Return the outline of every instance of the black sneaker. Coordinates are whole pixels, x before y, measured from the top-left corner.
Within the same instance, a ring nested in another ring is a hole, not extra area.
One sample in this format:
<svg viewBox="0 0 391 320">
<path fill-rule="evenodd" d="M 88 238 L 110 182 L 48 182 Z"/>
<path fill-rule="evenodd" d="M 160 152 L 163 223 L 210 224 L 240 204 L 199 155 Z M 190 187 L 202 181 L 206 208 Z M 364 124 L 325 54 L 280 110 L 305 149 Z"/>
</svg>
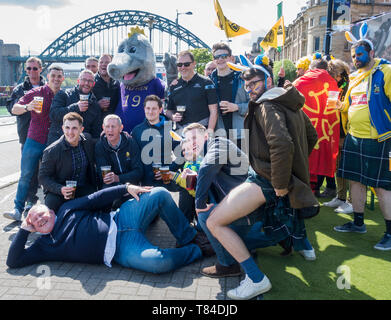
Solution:
<svg viewBox="0 0 391 320">
<path fill-rule="evenodd" d="M 336 189 L 333 189 L 327 188 L 321 193 L 320 193 L 318 197 L 323 198 L 332 198 L 336 197 Z"/>
<path fill-rule="evenodd" d="M 208 257 L 215 255 L 215 252 L 206 235 L 202 232 L 197 232 L 196 237 L 195 235 L 194 239 L 190 242 L 195 244 L 201 249 L 203 256 Z"/>
<path fill-rule="evenodd" d="M 216 262 L 216 264 L 212 266 L 203 268 L 200 272 L 203 275 L 208 277 L 215 278 L 229 277 L 238 276 L 242 274 L 241 268 L 239 263 L 234 263 L 233 265 L 229 266 L 224 266 Z"/>
</svg>

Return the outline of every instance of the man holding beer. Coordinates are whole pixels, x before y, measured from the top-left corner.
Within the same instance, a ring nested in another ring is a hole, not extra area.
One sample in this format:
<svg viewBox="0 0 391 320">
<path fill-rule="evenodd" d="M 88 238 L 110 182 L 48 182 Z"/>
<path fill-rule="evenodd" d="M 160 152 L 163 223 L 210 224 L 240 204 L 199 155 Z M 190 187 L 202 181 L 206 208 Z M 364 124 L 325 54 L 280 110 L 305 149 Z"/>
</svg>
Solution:
<svg viewBox="0 0 391 320">
<path fill-rule="evenodd" d="M 102 188 L 113 186 L 126 183 L 131 183 L 137 185 L 141 180 L 143 173 L 143 167 L 140 156 L 140 151 L 137 144 L 133 138 L 122 132 L 123 128 L 122 121 L 117 115 L 112 114 L 105 117 L 103 123 L 103 129 L 104 133 L 96 144 L 95 150 L 96 156 L 96 162 L 99 182 Z"/>
<path fill-rule="evenodd" d="M 48 84 L 34 89 L 25 94 L 12 108 L 12 113 L 16 115 L 21 115 L 28 112 L 31 112 L 31 119 L 26 141 L 23 148 L 21 162 L 21 173 L 14 202 L 15 203 L 14 210 L 9 212 L 4 212 L 4 217 L 12 220 L 21 221 L 32 177 L 41 157 L 43 152 L 46 147 L 50 123 L 49 114 L 53 98 L 60 89 L 61 85 L 64 80 L 64 73 L 62 67 L 55 65 L 51 65 L 48 71 Z M 41 101 L 35 100 L 39 97 Z"/>
<path fill-rule="evenodd" d="M 50 144 L 57 140 L 63 133 L 62 129 L 63 117 L 70 112 L 75 112 L 81 115 L 83 119 L 84 132 L 89 133 L 95 140 L 99 139 L 102 129 L 102 113 L 95 96 L 92 91 L 95 83 L 94 74 L 88 70 L 84 70 L 79 74 L 78 85 L 70 89 L 60 91 L 53 100 L 50 115 L 51 124 L 48 139 L 48 144 Z"/>
<path fill-rule="evenodd" d="M 45 195 L 45 205 L 52 210 L 57 211 L 63 203 L 76 197 L 77 198 L 93 193 L 97 190 L 95 169 L 94 162 L 94 142 L 89 134 L 83 134 L 83 118 L 75 112 L 71 112 L 64 116 L 62 129 L 64 134 L 56 141 L 44 150 L 42 161 L 39 172 L 39 180 L 43 187 Z"/>
</svg>

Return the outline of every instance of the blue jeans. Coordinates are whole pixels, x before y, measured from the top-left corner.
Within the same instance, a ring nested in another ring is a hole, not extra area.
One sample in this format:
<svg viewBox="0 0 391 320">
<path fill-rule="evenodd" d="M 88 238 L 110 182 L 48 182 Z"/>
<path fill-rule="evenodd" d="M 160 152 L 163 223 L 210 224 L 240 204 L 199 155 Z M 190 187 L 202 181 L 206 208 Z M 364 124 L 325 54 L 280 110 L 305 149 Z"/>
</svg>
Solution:
<svg viewBox="0 0 391 320">
<path fill-rule="evenodd" d="M 15 208 L 22 212 L 24 210 L 25 202 L 27 198 L 29 191 L 31 181 L 34 173 L 37 167 L 46 145 L 37 142 L 29 138 L 27 138 L 23 148 L 21 160 L 21 174 L 18 185 L 16 196 L 14 202 Z"/>
<path fill-rule="evenodd" d="M 264 232 L 262 232 L 262 222 L 256 222 L 253 224 L 248 224 L 246 218 L 242 218 L 229 225 L 230 228 L 237 233 L 239 237 L 241 237 L 246 246 L 250 251 L 257 248 L 262 248 L 276 245 L 277 243 L 270 238 L 266 236 Z M 198 221 L 215 251 L 217 259 L 220 264 L 224 266 L 229 266 L 237 262 L 232 256 L 231 256 L 214 236 L 210 232 L 206 225 L 206 221 L 214 207 L 212 207 L 210 211 L 204 212 L 200 212 L 198 215 Z"/>
<path fill-rule="evenodd" d="M 114 218 L 118 228 L 117 237 L 116 252 L 114 257 L 114 261 L 123 266 L 157 274 L 168 272 L 189 264 L 203 256 L 201 250 L 196 244 L 187 244 L 196 236 L 196 230 L 190 226 L 184 215 L 179 209 L 168 191 L 161 187 L 156 187 L 149 193 L 142 194 L 139 201 L 132 199 L 127 201 L 121 206 L 119 211 Z M 158 214 L 165 222 L 179 244 L 184 246 L 180 248 L 174 248 L 162 249 L 151 244 L 145 237 L 145 233 L 149 225 Z"/>
</svg>

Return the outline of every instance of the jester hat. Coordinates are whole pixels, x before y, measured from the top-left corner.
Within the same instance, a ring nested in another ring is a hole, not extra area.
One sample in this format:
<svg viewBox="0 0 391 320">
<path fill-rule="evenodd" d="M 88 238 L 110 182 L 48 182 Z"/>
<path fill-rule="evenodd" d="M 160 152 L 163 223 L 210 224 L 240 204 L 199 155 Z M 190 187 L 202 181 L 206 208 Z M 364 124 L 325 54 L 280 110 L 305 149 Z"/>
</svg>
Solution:
<svg viewBox="0 0 391 320">
<path fill-rule="evenodd" d="M 265 90 L 267 87 L 267 78 L 271 76 L 269 72 L 263 65 L 259 64 L 253 64 L 248 58 L 243 55 L 240 55 L 239 57 L 241 64 L 234 64 L 230 62 L 226 62 L 228 66 L 235 71 L 239 71 L 243 72 L 250 69 L 255 69 L 259 70 L 264 73 L 265 79 Z"/>
</svg>

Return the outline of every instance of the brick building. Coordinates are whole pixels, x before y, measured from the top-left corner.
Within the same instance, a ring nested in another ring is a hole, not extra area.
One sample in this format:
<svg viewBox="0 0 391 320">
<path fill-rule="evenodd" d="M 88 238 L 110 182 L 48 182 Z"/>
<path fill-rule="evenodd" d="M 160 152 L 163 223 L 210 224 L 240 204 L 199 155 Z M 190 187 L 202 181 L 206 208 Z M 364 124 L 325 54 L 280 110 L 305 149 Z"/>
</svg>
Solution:
<svg viewBox="0 0 391 320">
<path fill-rule="evenodd" d="M 284 46 L 284 50 L 280 54 L 276 53 L 275 59 L 279 60 L 282 54 L 285 59 L 296 61 L 301 57 L 312 54 L 317 51 L 324 52 L 324 47 L 327 18 L 327 0 L 311 0 L 307 2 L 307 6 L 302 8 L 293 22 L 287 27 L 286 34 L 286 41 Z M 386 12 L 391 12 L 391 0 L 359 0 L 357 1 L 351 0 L 351 18 L 352 24 L 358 21 Z M 350 53 L 348 44 L 345 39 L 344 32 L 334 32 L 332 38 L 330 52 L 334 57 L 339 58 L 345 61 L 350 61 Z"/>
</svg>

